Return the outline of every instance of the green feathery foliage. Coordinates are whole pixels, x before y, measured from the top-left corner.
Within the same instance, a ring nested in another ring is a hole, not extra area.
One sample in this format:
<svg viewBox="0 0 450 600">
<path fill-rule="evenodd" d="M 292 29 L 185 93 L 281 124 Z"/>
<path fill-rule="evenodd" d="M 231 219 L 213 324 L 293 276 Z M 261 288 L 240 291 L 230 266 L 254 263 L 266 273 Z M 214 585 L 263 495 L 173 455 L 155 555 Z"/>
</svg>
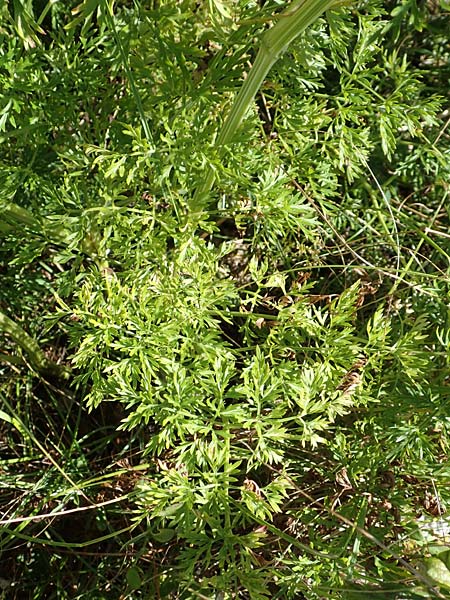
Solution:
<svg viewBox="0 0 450 600">
<path fill-rule="evenodd" d="M 448 378 L 450 349 L 448 195 L 450 176 L 448 2 L 361 0 L 353 2 L 192 0 L 47 2 L 15 0 L 0 7 L 0 222 L 0 333 L 0 435 L 2 490 L 0 595 L 10 598 L 154 598 L 193 599 L 445 598 L 449 587 L 446 508 L 450 504 L 448 454 L 450 439 Z"/>
</svg>

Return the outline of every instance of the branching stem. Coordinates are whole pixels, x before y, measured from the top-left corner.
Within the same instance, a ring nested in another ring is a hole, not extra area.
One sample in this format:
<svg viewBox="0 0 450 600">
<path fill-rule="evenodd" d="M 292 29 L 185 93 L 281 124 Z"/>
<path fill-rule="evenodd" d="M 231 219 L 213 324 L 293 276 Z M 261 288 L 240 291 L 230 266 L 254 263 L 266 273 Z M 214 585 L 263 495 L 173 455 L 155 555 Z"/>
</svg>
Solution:
<svg viewBox="0 0 450 600">
<path fill-rule="evenodd" d="M 271 68 L 282 54 L 286 51 L 289 46 L 304 30 L 321 16 L 326 11 L 342 3 L 338 0 L 295 0 L 278 16 L 284 18 L 279 18 L 272 28 L 266 31 L 261 38 L 260 48 L 254 63 L 246 79 L 236 97 L 229 114 L 216 141 L 216 146 L 220 156 L 223 151 L 223 146 L 229 143 L 240 126 L 256 95 Z M 210 167 L 204 180 L 195 193 L 193 199 L 193 209 L 198 208 L 210 191 L 214 182 L 214 170 Z"/>
</svg>

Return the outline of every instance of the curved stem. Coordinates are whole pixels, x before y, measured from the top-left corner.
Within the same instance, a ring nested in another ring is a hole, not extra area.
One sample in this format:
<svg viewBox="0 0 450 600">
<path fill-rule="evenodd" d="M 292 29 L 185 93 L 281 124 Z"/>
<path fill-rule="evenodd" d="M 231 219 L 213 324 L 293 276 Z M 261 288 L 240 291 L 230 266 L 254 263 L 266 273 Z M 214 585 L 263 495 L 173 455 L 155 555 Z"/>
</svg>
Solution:
<svg viewBox="0 0 450 600">
<path fill-rule="evenodd" d="M 49 221 L 45 220 L 42 221 L 34 215 L 28 210 L 12 202 L 6 201 L 0 202 L 0 215 L 7 221 L 0 226 L 0 230 L 8 233 L 12 230 L 14 226 L 24 225 L 34 231 L 39 232 L 43 235 L 47 235 L 54 243 L 67 244 L 70 231 L 61 226 L 56 226 Z"/>
<path fill-rule="evenodd" d="M 235 99 L 229 114 L 216 141 L 219 155 L 223 153 L 223 146 L 230 142 L 233 136 L 240 126 L 255 97 L 270 69 L 289 46 L 304 30 L 321 16 L 324 12 L 342 3 L 338 0 L 294 0 L 285 11 L 278 15 L 278 19 L 274 26 L 263 34 L 258 54 L 247 78 L 240 89 Z M 197 209 L 201 206 L 211 189 L 214 182 L 214 170 L 210 167 L 204 180 L 196 190 L 192 202 L 192 208 Z"/>
<path fill-rule="evenodd" d="M 16 323 L 0 311 L 0 330 L 9 335 L 26 353 L 31 366 L 44 375 L 52 375 L 64 379 L 68 379 L 70 375 L 70 370 L 66 367 L 59 365 L 47 358 L 36 341 L 28 334 Z"/>
</svg>

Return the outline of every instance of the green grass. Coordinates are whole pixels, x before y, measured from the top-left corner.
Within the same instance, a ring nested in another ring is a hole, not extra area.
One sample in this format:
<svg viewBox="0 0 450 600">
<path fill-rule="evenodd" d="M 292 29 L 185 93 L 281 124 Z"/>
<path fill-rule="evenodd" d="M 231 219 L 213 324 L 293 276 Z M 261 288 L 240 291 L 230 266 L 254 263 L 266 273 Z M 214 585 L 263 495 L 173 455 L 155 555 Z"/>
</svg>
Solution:
<svg viewBox="0 0 450 600">
<path fill-rule="evenodd" d="M 70 4 L 16 1 L 1 8 L 0 45 L 0 214 L 0 470 L 0 595 L 4 598 L 69 598 L 278 599 L 447 598 L 450 587 L 447 508 L 449 504 L 449 244 L 448 4 L 370 0 L 338 5 L 307 0 L 292 3 L 171 0 L 152 2 L 96 0 Z"/>
</svg>

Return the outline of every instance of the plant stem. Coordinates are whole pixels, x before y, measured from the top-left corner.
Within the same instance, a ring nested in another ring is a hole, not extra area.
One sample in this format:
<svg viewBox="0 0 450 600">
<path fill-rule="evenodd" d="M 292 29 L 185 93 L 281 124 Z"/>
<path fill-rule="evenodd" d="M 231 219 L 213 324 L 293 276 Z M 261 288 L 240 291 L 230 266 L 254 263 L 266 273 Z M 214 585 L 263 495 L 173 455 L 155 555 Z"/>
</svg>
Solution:
<svg viewBox="0 0 450 600">
<path fill-rule="evenodd" d="M 0 216 L 4 218 L 4 222 L 0 224 L 0 234 L 9 234 L 15 228 L 24 225 L 34 232 L 43 237 L 52 244 L 58 245 L 67 246 L 71 237 L 71 231 L 63 226 L 55 224 L 50 220 L 45 217 L 38 218 L 28 210 L 12 202 L 0 202 Z M 80 245 L 82 251 L 95 260 L 97 256 L 97 249 L 95 237 L 95 231 L 92 230 L 86 234 Z M 100 263 L 102 267 L 108 266 L 102 260 Z"/>
<path fill-rule="evenodd" d="M 16 323 L 0 311 L 0 330 L 12 337 L 13 339 L 26 353 L 30 363 L 38 372 L 44 375 L 49 375 L 56 376 L 63 379 L 68 379 L 71 371 L 66 367 L 59 365 L 47 358 L 35 340 L 28 334 Z"/>
<path fill-rule="evenodd" d="M 37 224 L 36 218 L 27 210 L 11 202 L 7 202 L 3 201 L 0 205 L 0 210 L 2 215 L 7 221 L 15 223 L 19 223 L 24 224 L 30 227 L 36 226 Z"/>
<path fill-rule="evenodd" d="M 324 12 L 342 3 L 338 0 L 294 0 L 291 5 L 282 12 L 274 26 L 262 35 L 260 48 L 254 63 L 246 79 L 236 97 L 229 114 L 221 130 L 216 142 L 219 154 L 223 153 L 223 146 L 230 142 L 245 116 L 270 69 L 289 46 L 304 30 L 321 16 Z M 199 207 L 211 189 L 214 182 L 214 170 L 210 167 L 201 185 L 196 189 L 193 200 L 193 207 Z"/>
<path fill-rule="evenodd" d="M 1 224 L 0 230 L 9 233 L 14 226 L 20 225 L 24 225 L 29 228 L 44 235 L 48 235 L 52 242 L 66 245 L 70 231 L 61 226 L 56 226 L 49 221 L 44 220 L 42 221 L 26 209 L 12 202 L 0 202 L 0 215 L 5 219 L 6 223 Z"/>
</svg>

